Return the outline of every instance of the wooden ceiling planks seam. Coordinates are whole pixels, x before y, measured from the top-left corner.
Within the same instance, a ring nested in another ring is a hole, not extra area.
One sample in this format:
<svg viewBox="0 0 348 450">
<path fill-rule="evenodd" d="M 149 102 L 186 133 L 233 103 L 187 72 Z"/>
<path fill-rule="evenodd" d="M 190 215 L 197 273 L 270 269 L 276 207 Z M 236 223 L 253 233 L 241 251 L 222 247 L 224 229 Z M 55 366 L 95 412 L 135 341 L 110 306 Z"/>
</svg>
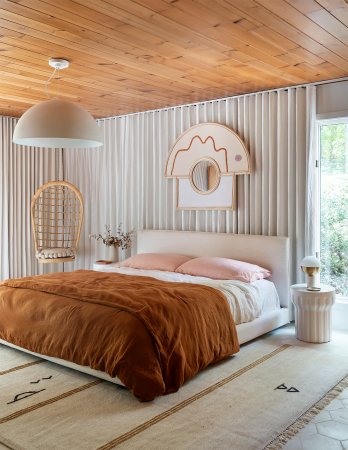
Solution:
<svg viewBox="0 0 348 450">
<path fill-rule="evenodd" d="M 246 93 L 256 91 L 348 76 L 348 4 L 343 0 L 97 0 L 44 0 L 0 0 L 0 113 L 19 116 L 30 106 L 45 99 L 45 84 L 50 72 L 47 61 L 49 57 L 62 57 L 71 60 L 71 67 L 62 73 L 62 81 L 52 80 L 49 91 L 54 96 L 59 91 L 62 98 L 80 103 L 96 117 L 105 117 Z"/>
<path fill-rule="evenodd" d="M 310 36 L 306 28 L 297 27 L 291 24 L 289 20 L 284 18 L 284 14 L 278 15 L 274 14 L 271 10 L 261 7 L 259 3 L 254 2 L 256 6 L 252 8 L 243 8 L 244 1 L 232 0 L 227 0 L 243 10 L 245 14 L 249 14 L 253 17 L 257 17 L 266 26 L 273 30 L 278 32 L 296 43 L 300 47 L 302 47 L 315 55 L 317 55 L 328 61 L 338 65 L 340 62 L 343 66 L 343 69 L 347 70 L 348 54 L 348 49 L 347 47 L 343 58 L 339 56 Z M 331 61 L 328 60 L 329 55 L 331 55 Z"/>
</svg>

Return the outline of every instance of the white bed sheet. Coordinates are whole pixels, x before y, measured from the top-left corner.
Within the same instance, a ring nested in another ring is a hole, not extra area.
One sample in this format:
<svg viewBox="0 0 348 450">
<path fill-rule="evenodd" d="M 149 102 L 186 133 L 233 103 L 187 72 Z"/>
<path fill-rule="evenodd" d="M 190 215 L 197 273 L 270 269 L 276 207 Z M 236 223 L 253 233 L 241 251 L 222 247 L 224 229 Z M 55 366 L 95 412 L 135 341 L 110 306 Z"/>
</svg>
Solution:
<svg viewBox="0 0 348 450">
<path fill-rule="evenodd" d="M 267 280 L 261 280 L 251 283 L 246 283 L 234 280 L 214 280 L 210 278 L 193 276 L 172 272 L 168 272 L 156 270 L 146 270 L 123 267 L 118 268 L 105 266 L 104 272 L 114 272 L 128 275 L 147 276 L 166 281 L 192 283 L 207 285 L 217 289 L 224 294 L 230 306 L 236 325 L 243 323 L 249 322 L 259 317 L 263 314 L 280 308 L 279 297 L 274 284 Z"/>
</svg>

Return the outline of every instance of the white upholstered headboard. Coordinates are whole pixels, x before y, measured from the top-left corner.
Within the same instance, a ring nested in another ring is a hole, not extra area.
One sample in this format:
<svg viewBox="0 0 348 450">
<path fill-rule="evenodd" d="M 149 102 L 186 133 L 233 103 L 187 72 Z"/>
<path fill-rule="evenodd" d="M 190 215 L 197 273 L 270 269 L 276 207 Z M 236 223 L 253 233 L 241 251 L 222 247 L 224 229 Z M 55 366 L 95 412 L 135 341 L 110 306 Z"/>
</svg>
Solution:
<svg viewBox="0 0 348 450">
<path fill-rule="evenodd" d="M 177 231 L 149 230 L 144 230 L 137 233 L 137 253 L 147 253 L 151 252 L 162 253 L 177 253 L 192 256 L 216 256 L 227 257 L 241 260 L 260 265 L 271 270 L 272 274 L 271 280 L 274 282 L 278 291 L 281 306 L 289 308 L 289 238 L 285 237 L 275 237 L 255 235 L 246 235 L 223 233 L 199 232 Z"/>
</svg>

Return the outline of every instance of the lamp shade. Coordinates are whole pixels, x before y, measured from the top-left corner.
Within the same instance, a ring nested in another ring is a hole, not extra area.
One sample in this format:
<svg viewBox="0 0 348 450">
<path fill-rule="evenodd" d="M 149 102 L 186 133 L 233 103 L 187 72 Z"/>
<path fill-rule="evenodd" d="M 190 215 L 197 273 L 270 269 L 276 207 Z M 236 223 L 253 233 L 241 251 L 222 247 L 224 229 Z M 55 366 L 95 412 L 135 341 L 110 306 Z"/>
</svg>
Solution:
<svg viewBox="0 0 348 450">
<path fill-rule="evenodd" d="M 320 261 L 314 256 L 306 256 L 301 262 L 301 266 L 304 267 L 311 267 L 313 268 L 320 267 Z"/>
<path fill-rule="evenodd" d="M 101 131 L 98 127 L 96 122 L 89 112 L 88 112 L 79 105 L 58 99 L 52 99 L 35 105 L 25 112 L 19 120 L 15 128 L 13 136 L 13 142 L 17 144 L 30 146 L 54 148 L 81 148 L 98 147 L 103 145 Z"/>
</svg>

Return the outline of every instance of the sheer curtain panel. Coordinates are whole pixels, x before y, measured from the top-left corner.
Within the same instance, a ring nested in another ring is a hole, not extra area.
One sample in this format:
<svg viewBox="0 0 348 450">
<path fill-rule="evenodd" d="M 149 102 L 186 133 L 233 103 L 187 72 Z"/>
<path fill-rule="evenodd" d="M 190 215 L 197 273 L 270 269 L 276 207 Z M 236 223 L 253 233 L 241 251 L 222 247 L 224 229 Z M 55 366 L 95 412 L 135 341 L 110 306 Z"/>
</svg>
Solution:
<svg viewBox="0 0 348 450">
<path fill-rule="evenodd" d="M 38 187 L 49 180 L 62 179 L 62 150 L 42 149 L 19 146 L 12 143 L 12 136 L 17 119 L 13 118 L 0 116 L 0 140 L 1 144 L 0 175 L 0 279 L 12 278 L 31 275 L 45 272 L 62 270 L 62 264 L 54 265 L 39 265 L 36 260 L 31 227 L 30 212 L 31 199 Z"/>
<path fill-rule="evenodd" d="M 88 240 L 88 234 L 102 232 L 106 223 L 115 228 L 121 223 L 123 229 L 165 229 L 289 236 L 291 240 L 292 280 L 301 280 L 300 263 L 305 251 L 307 176 L 308 150 L 308 137 L 307 128 L 314 105 L 307 87 L 298 87 L 235 97 L 192 105 L 98 120 L 104 134 L 104 145 L 101 149 L 64 151 L 64 178 L 75 184 L 82 192 L 85 200 L 86 212 L 78 259 L 74 264 L 75 269 L 91 267 L 94 260 L 105 256 L 102 243 Z M 175 181 L 164 177 L 165 163 L 172 145 L 180 134 L 191 126 L 203 122 L 216 122 L 229 126 L 242 137 L 250 151 L 253 172 L 249 175 L 239 176 L 237 186 L 237 209 L 233 211 L 176 211 Z"/>
</svg>

